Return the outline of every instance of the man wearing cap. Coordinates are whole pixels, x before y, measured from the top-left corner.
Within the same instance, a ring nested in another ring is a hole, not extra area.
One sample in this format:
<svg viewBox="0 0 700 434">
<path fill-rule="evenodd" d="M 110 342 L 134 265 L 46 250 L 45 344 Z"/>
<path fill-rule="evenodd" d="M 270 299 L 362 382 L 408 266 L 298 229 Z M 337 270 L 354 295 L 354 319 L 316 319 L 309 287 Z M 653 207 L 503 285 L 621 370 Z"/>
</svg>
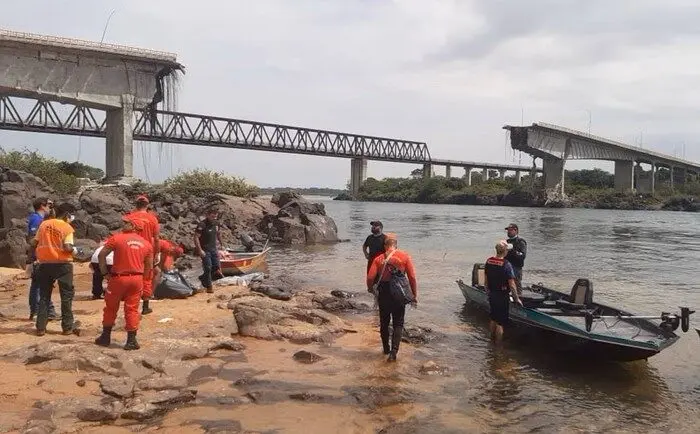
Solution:
<svg viewBox="0 0 700 434">
<path fill-rule="evenodd" d="M 74 206 L 69 203 L 62 203 L 56 209 L 56 218 L 46 219 L 41 223 L 31 244 L 35 256 L 37 260 L 36 273 L 40 291 L 40 296 L 36 321 L 36 332 L 38 336 L 43 336 L 46 331 L 49 309 L 49 303 L 54 283 L 58 283 L 61 305 L 61 322 L 63 334 L 67 335 L 78 332 L 79 323 L 73 321 L 72 301 L 74 296 L 73 275 L 73 254 L 78 251 L 74 246 L 74 230 L 70 223 L 73 219 Z"/>
<path fill-rule="evenodd" d="M 505 228 L 508 237 L 507 241 L 508 247 L 508 252 L 505 258 L 512 266 L 515 274 L 515 281 L 519 292 L 522 292 L 522 279 L 524 263 L 527 252 L 527 244 L 525 240 L 519 236 L 518 224 L 511 223 Z"/>
<path fill-rule="evenodd" d="M 366 283 L 369 292 L 373 292 L 374 284 L 378 279 L 378 301 L 380 317 L 380 334 L 384 353 L 389 355 L 387 361 L 396 361 L 403 331 L 405 311 L 405 304 L 396 301 L 392 296 L 390 290 L 390 283 L 392 275 L 392 271 L 397 270 L 406 274 L 409 282 L 414 301 L 412 303 L 415 307 L 418 301 L 417 284 L 414 265 L 411 258 L 406 252 L 397 249 L 397 235 L 392 233 L 387 233 L 385 237 L 385 252 L 374 259 L 367 274 Z M 393 331 L 390 345 L 389 326 L 392 322 Z"/>
<path fill-rule="evenodd" d="M 367 270 L 368 272 L 373 261 L 377 256 L 382 255 L 385 251 L 384 242 L 385 244 L 385 236 L 383 233 L 383 224 L 379 221 L 370 221 L 371 233 L 366 239 L 362 247 L 363 253 L 368 261 L 367 266 Z"/>
<path fill-rule="evenodd" d="M 137 231 L 145 240 L 151 244 L 154 257 L 152 263 L 157 264 L 159 257 L 159 246 L 160 228 L 158 218 L 154 213 L 148 211 L 149 201 L 148 197 L 144 195 L 139 195 L 136 199 L 136 209 L 125 216 L 133 220 L 141 222 L 138 226 L 142 228 Z M 142 299 L 143 301 L 142 314 L 149 314 L 153 311 L 149 306 L 149 301 L 153 293 L 153 283 L 154 277 L 152 269 L 142 275 L 144 280 Z"/>
<path fill-rule="evenodd" d="M 103 333 L 94 341 L 98 345 L 108 347 L 111 342 L 111 333 L 121 301 L 124 301 L 125 330 L 127 331 L 127 339 L 124 350 L 136 350 L 140 348 L 136 338 L 140 320 L 138 308 L 145 280 L 143 276 L 151 271 L 153 264 L 153 248 L 149 242 L 139 235 L 143 230 L 142 221 L 123 216 L 123 230 L 107 239 L 98 257 L 99 267 L 104 276 L 108 276 L 108 284 L 105 294 L 105 306 L 103 312 Z M 107 256 L 114 251 L 112 270 L 108 275 Z"/>
<path fill-rule="evenodd" d="M 206 211 L 205 218 L 199 222 L 195 229 L 194 241 L 196 254 L 200 255 L 202 262 L 203 273 L 200 277 L 200 280 L 207 293 L 214 293 L 212 283 L 214 277 L 224 277 L 220 268 L 218 248 L 222 244 L 218 217 L 219 213 L 217 207 L 212 207 Z"/>
</svg>

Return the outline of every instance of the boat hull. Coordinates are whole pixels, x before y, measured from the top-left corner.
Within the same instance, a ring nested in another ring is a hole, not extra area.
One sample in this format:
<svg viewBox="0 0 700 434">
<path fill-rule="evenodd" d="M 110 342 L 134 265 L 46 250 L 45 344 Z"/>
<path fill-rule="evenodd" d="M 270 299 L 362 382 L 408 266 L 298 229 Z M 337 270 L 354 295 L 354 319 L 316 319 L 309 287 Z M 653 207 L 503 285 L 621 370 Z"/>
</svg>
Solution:
<svg viewBox="0 0 700 434">
<path fill-rule="evenodd" d="M 630 361 L 646 359 L 655 355 L 672 344 L 679 338 L 675 335 L 671 336 L 659 343 L 632 341 L 590 333 L 585 330 L 559 320 L 556 316 L 552 316 L 542 313 L 535 309 L 523 308 L 512 302 L 509 308 L 511 323 L 507 328 L 507 335 L 517 339 L 532 339 L 536 342 L 545 343 L 547 348 L 557 351 L 577 354 L 588 359 L 611 361 Z M 459 281 L 458 284 L 466 300 L 482 310 L 489 312 L 489 305 L 487 295 L 482 289 L 476 288 Z"/>
<path fill-rule="evenodd" d="M 264 271 L 267 265 L 266 259 L 270 248 L 267 248 L 261 252 L 252 253 L 229 253 L 223 254 L 220 260 L 220 266 L 223 275 L 228 276 L 232 276 Z"/>
</svg>

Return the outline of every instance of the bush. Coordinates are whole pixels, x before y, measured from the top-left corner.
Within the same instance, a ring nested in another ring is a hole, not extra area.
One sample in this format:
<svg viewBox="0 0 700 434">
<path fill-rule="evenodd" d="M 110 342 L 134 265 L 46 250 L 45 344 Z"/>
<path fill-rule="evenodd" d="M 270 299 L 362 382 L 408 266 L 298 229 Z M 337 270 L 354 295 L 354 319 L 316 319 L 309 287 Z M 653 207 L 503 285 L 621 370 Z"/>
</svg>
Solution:
<svg viewBox="0 0 700 434">
<path fill-rule="evenodd" d="M 50 158 L 45 157 L 34 151 L 14 151 L 6 152 L 0 148 L 0 166 L 33 174 L 43 180 L 58 193 L 63 194 L 68 194 L 75 193 L 79 188 L 79 183 L 77 177 L 64 171 L 66 163 Z"/>
<path fill-rule="evenodd" d="M 233 196 L 248 197 L 257 193 L 257 187 L 246 183 L 244 179 L 209 170 L 195 170 L 181 173 L 173 177 L 167 179 L 164 183 L 164 187 L 171 192 L 179 194 L 192 195 L 224 194 Z"/>
</svg>

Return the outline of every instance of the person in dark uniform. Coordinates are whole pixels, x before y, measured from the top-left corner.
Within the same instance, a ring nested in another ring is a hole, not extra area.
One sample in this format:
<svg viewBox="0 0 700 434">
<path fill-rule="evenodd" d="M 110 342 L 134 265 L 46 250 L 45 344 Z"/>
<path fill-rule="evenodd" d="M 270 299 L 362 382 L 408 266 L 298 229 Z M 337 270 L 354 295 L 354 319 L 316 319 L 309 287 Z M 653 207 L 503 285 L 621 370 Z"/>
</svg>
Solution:
<svg viewBox="0 0 700 434">
<path fill-rule="evenodd" d="M 220 264 L 218 252 L 218 245 L 222 245 L 220 235 L 218 219 L 218 209 L 212 208 L 207 211 L 205 218 L 196 226 L 194 239 L 196 254 L 200 256 L 202 260 L 203 273 L 200 277 L 200 280 L 207 293 L 213 293 L 212 281 L 214 277 L 223 277 L 220 268 Z"/>
<path fill-rule="evenodd" d="M 485 286 L 488 292 L 489 305 L 490 309 L 490 327 L 492 338 L 495 342 L 501 342 L 503 334 L 503 326 L 507 324 L 509 320 L 509 312 L 510 302 L 509 295 L 512 294 L 515 302 L 522 306 L 522 303 L 519 297 L 515 281 L 515 274 L 512 266 L 509 261 L 505 258 L 508 251 L 508 244 L 506 240 L 501 240 L 495 246 L 496 252 L 496 256 L 488 258 L 485 264 Z"/>
<path fill-rule="evenodd" d="M 505 258 L 512 266 L 514 271 L 516 284 L 518 291 L 522 293 L 522 280 L 524 263 L 527 252 L 527 242 L 519 236 L 519 232 L 517 224 L 511 223 L 505 229 L 507 233 L 508 252 Z"/>
<path fill-rule="evenodd" d="M 379 256 L 385 253 L 385 235 L 383 232 L 383 224 L 379 221 L 370 221 L 371 229 L 371 234 L 366 239 L 362 247 L 363 253 L 368 261 L 367 266 L 367 270 L 368 272 L 374 259 Z"/>
</svg>

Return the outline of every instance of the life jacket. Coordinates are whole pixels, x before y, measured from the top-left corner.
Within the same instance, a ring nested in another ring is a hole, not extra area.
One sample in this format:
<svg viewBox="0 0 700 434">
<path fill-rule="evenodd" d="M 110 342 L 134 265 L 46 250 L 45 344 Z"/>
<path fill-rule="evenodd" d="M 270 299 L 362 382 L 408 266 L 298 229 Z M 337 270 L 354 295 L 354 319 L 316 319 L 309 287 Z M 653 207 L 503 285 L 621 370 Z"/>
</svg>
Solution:
<svg viewBox="0 0 700 434">
<path fill-rule="evenodd" d="M 485 266 L 485 270 L 488 286 L 489 291 L 508 291 L 508 280 L 505 269 L 505 265 L 508 262 L 503 258 L 491 257 L 487 259 Z"/>
<path fill-rule="evenodd" d="M 38 229 L 36 237 L 37 241 L 37 245 L 35 250 L 37 259 L 39 263 L 49 263 L 72 262 L 72 252 L 68 252 L 63 249 L 64 241 L 68 236 L 74 233 L 73 227 L 68 223 L 60 219 L 49 219 L 42 222 Z"/>
</svg>

